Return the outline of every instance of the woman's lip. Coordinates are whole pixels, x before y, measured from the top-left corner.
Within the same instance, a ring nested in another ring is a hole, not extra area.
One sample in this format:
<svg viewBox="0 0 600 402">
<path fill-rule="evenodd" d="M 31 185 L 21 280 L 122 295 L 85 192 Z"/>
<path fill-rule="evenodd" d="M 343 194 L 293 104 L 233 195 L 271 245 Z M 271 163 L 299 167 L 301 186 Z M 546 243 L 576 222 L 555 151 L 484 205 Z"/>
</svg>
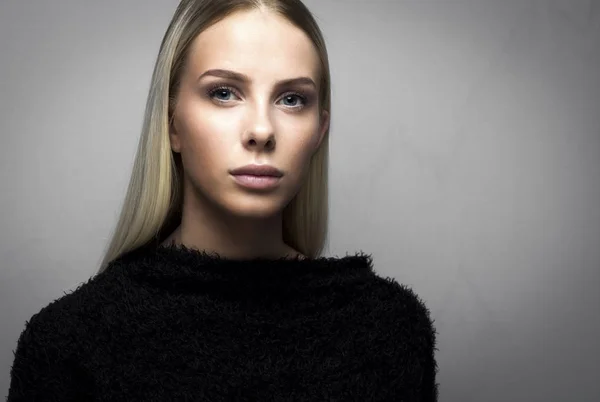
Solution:
<svg viewBox="0 0 600 402">
<path fill-rule="evenodd" d="M 242 174 L 240 175 L 232 175 L 237 183 L 243 187 L 253 189 L 271 189 L 275 187 L 280 183 L 281 177 L 258 175 L 252 175 Z"/>
</svg>

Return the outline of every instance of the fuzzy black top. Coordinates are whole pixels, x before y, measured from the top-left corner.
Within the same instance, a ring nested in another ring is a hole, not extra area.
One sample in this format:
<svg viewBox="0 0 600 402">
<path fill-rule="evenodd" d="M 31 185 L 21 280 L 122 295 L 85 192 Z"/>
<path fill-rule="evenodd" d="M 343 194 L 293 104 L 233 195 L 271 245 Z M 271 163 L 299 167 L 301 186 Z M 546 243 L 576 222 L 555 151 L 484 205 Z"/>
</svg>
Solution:
<svg viewBox="0 0 600 402">
<path fill-rule="evenodd" d="M 182 246 L 143 247 L 113 261 L 107 269 L 42 309 L 28 320 L 17 342 L 7 401 L 340 401 L 437 401 L 436 333 L 428 309 L 413 291 L 391 279 L 377 276 L 372 266 L 372 256 L 362 254 L 317 258 L 233 260 Z"/>
</svg>

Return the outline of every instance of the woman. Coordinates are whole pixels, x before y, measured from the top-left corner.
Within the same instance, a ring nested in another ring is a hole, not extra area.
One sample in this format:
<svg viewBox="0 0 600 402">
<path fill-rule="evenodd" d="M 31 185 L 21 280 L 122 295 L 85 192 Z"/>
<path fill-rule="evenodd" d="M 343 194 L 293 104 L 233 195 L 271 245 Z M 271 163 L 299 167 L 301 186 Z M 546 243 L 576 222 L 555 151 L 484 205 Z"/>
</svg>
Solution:
<svg viewBox="0 0 600 402">
<path fill-rule="evenodd" d="M 369 255 L 322 258 L 327 219 L 327 164 L 330 112 L 330 81 L 327 53 L 323 37 L 312 15 L 299 0 L 185 0 L 180 3 L 163 40 L 153 74 L 142 135 L 128 192 L 117 227 L 97 276 L 33 315 L 19 339 L 12 369 L 8 401 L 35 400 L 83 400 L 130 401 L 167 400 L 436 401 L 435 331 L 427 308 L 410 289 L 376 275 Z"/>
</svg>

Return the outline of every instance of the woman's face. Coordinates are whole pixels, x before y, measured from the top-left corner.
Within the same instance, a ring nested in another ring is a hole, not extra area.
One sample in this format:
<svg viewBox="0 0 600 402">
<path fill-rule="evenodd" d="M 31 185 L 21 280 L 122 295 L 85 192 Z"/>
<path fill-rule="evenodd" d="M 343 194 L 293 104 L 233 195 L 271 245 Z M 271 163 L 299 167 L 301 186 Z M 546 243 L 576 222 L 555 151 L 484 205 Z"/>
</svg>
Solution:
<svg viewBox="0 0 600 402">
<path fill-rule="evenodd" d="M 286 20 L 270 12 L 252 11 L 235 13 L 205 30 L 193 42 L 181 82 L 170 136 L 172 150 L 181 153 L 187 184 L 205 200 L 236 215 L 250 217 L 266 217 L 279 213 L 298 192 L 304 180 L 312 154 L 317 150 L 329 123 L 327 111 L 320 115 L 319 102 L 320 63 L 318 54 L 308 36 Z M 283 175 L 276 186 L 267 190 L 250 189 L 240 185 L 229 171 L 250 164 L 268 164 L 282 171 Z"/>
</svg>

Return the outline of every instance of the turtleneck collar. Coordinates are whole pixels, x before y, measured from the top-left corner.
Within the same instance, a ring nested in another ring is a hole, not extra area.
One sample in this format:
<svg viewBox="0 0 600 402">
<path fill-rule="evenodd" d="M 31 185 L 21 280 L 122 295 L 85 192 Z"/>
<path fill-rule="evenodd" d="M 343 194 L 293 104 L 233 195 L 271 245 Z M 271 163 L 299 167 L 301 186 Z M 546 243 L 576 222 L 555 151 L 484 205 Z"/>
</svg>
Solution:
<svg viewBox="0 0 600 402">
<path fill-rule="evenodd" d="M 108 270 L 118 270 L 137 281 L 141 281 L 161 287 L 173 287 L 196 288 L 202 284 L 206 285 L 224 283 L 230 285 L 237 283 L 242 286 L 272 284 L 282 285 L 286 283 L 293 283 L 297 285 L 314 285 L 320 283 L 324 285 L 349 281 L 374 275 L 371 255 L 360 252 L 342 257 L 320 257 L 316 258 L 282 257 L 277 259 L 257 258 L 243 260 L 226 258 L 214 253 L 209 253 L 181 245 L 158 245 L 154 244 L 136 249 L 118 258 L 110 264 Z"/>
</svg>

